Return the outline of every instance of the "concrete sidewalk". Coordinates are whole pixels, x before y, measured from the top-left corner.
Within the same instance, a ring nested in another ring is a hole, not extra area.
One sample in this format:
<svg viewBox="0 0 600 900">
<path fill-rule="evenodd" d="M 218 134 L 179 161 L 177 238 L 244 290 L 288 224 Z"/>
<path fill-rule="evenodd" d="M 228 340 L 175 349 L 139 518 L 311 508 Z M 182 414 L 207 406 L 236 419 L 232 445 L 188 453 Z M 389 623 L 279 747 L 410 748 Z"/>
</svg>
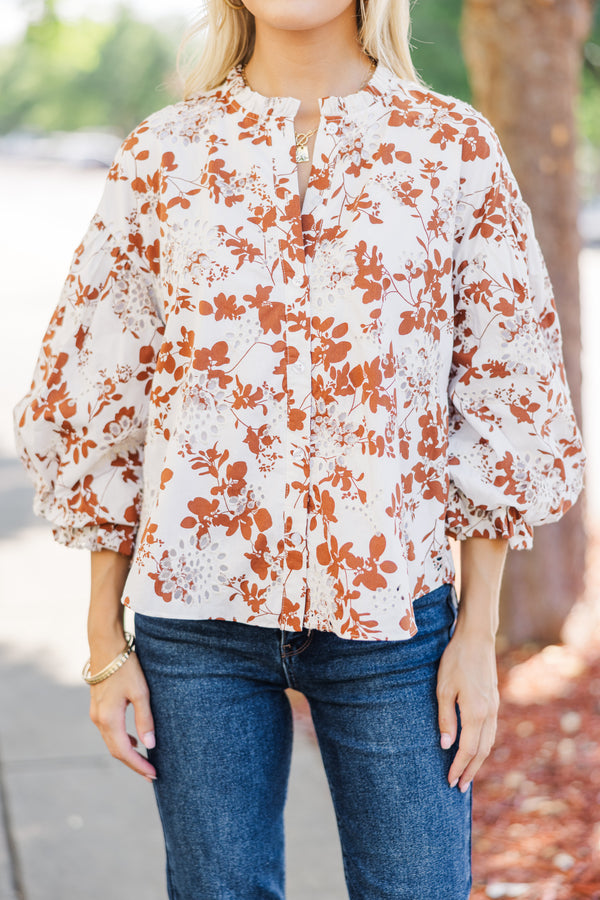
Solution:
<svg viewBox="0 0 600 900">
<path fill-rule="evenodd" d="M 88 717 L 88 688 L 79 678 L 85 656 L 85 613 L 88 578 L 88 556 L 54 545 L 45 525 L 37 525 L 29 512 L 30 490 L 15 462 L 3 461 L 0 473 L 10 490 L 1 492 L 3 517 L 22 523 L 19 530 L 0 539 L 2 641 L 0 645 L 0 802 L 3 806 L 0 827 L 0 900 L 166 900 L 162 837 L 151 786 L 111 758 Z M 297 722 L 287 819 L 289 900 L 306 900 L 317 895 L 322 900 L 342 900 L 346 897 L 334 816 L 318 750 L 303 719 Z"/>
</svg>

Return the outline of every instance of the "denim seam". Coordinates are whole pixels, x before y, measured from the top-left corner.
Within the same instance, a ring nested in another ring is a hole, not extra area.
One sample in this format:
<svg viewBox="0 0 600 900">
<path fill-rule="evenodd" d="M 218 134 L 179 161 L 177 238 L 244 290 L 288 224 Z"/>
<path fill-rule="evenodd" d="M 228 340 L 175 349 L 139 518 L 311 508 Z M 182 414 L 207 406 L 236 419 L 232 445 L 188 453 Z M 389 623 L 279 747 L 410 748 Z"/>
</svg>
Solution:
<svg viewBox="0 0 600 900">
<path fill-rule="evenodd" d="M 296 689 L 296 682 L 292 671 L 288 668 L 287 663 L 287 659 L 284 657 L 282 657 L 281 661 L 284 674 L 288 687 Z"/>
<path fill-rule="evenodd" d="M 472 825 L 473 819 L 473 784 L 470 785 L 469 817 L 470 821 L 468 833 L 468 868 L 469 876 L 467 892 L 465 896 L 465 900 L 469 900 L 473 883 L 472 854 L 472 839 L 473 829 Z"/>
<path fill-rule="evenodd" d="M 351 897 L 351 884 L 350 873 L 348 865 L 348 856 L 342 836 L 343 830 L 342 821 L 338 813 L 337 805 L 335 796 L 336 792 L 326 767 L 324 765 L 324 769 L 329 789 L 339 837 L 339 845 L 341 852 L 345 881 L 349 898 Z"/>
<path fill-rule="evenodd" d="M 175 887 L 172 869 L 172 865 L 170 859 L 169 847 L 165 839 L 165 846 L 166 866 L 165 864 L 166 883 L 169 900 L 177 900 L 179 893 Z M 163 818 L 162 808 L 156 784 L 154 784 L 153 787 L 157 808 L 163 829 L 164 833 L 165 825 Z"/>
<path fill-rule="evenodd" d="M 287 663 L 288 658 L 284 651 L 285 645 L 285 631 L 281 630 L 279 637 L 279 648 L 280 662 L 287 686 L 296 689 L 296 683 L 292 672 Z"/>
</svg>

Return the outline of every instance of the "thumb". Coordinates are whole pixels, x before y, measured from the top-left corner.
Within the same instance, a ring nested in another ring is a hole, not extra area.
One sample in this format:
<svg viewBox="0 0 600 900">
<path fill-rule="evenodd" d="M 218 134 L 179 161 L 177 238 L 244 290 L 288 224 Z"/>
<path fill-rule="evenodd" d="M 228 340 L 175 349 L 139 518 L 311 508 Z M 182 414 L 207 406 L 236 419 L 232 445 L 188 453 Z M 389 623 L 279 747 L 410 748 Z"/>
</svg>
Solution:
<svg viewBox="0 0 600 900">
<path fill-rule="evenodd" d="M 449 692 L 438 692 L 438 721 L 440 732 L 440 742 L 442 749 L 448 750 L 454 743 L 456 739 L 458 726 L 456 710 L 456 698 Z"/>
<path fill-rule="evenodd" d="M 141 696 L 132 701 L 134 711 L 136 731 L 142 743 L 146 749 L 153 749 L 156 745 L 154 729 L 154 722 L 152 714 L 148 694 Z"/>
</svg>

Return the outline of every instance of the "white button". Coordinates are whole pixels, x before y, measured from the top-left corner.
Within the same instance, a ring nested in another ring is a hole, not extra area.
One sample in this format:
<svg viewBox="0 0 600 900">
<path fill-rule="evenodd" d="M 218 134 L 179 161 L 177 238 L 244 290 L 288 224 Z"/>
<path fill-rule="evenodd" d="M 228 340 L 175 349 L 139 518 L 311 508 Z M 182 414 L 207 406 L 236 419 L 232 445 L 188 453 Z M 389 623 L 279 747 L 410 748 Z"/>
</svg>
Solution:
<svg viewBox="0 0 600 900">
<path fill-rule="evenodd" d="M 298 448 L 293 451 L 292 455 L 294 459 L 299 460 L 303 459 L 304 457 L 304 451 L 300 448 Z"/>
<path fill-rule="evenodd" d="M 305 365 L 304 363 L 299 361 L 294 364 L 295 368 L 302 373 L 305 369 Z"/>
</svg>

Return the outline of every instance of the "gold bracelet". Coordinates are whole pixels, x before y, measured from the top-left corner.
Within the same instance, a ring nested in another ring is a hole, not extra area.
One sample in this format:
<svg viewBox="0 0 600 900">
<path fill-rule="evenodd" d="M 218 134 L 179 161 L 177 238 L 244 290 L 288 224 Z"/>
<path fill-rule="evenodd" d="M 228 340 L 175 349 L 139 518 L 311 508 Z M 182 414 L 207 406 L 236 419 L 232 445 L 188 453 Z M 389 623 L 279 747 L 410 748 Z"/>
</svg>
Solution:
<svg viewBox="0 0 600 900">
<path fill-rule="evenodd" d="M 122 652 L 111 662 L 95 675 L 90 675 L 90 660 L 87 661 L 82 671 L 82 676 L 85 682 L 90 685 L 95 685 L 105 680 L 117 671 L 126 661 L 134 649 L 135 639 L 132 634 L 125 632 L 126 645 Z"/>
</svg>

